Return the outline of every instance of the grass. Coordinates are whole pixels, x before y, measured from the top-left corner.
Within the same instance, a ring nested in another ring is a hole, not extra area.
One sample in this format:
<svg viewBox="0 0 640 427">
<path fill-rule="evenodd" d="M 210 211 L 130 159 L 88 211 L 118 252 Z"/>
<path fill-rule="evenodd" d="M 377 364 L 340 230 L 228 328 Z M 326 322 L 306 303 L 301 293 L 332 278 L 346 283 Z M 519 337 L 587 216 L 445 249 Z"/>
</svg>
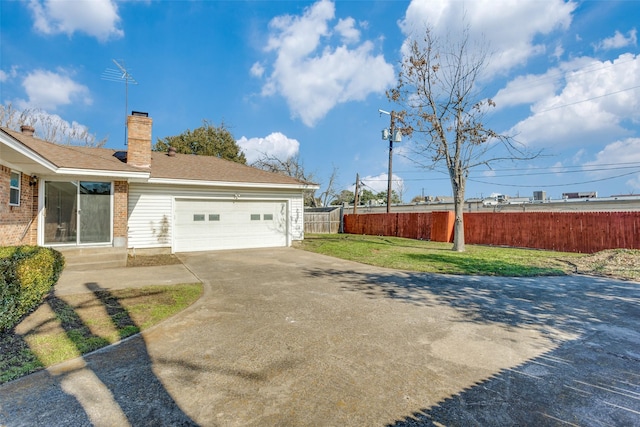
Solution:
<svg viewBox="0 0 640 427">
<path fill-rule="evenodd" d="M 521 277 L 570 274 L 576 269 L 573 261 L 585 256 L 581 254 L 548 251 L 472 245 L 466 245 L 466 252 L 460 253 L 451 250 L 452 244 L 382 236 L 373 236 L 342 234 L 329 234 L 317 235 L 306 235 L 299 247 L 305 250 L 372 265 L 396 269 L 423 272 L 468 275 L 479 275 Z"/>
<path fill-rule="evenodd" d="M 90 293 L 65 296 L 48 296 L 40 307 L 24 319 L 13 330 L 0 334 L 0 384 L 64 361 L 74 358 L 116 342 L 149 328 L 170 317 L 192 304 L 201 296 L 203 289 L 201 283 L 166 286 L 158 286 L 110 291 L 100 290 Z"/>
</svg>

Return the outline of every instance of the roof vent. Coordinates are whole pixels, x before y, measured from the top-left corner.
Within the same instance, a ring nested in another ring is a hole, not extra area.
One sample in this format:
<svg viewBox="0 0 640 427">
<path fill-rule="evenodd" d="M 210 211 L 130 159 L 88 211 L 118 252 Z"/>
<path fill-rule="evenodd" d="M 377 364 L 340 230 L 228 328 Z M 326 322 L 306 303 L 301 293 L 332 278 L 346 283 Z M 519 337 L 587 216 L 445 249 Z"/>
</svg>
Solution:
<svg viewBox="0 0 640 427">
<path fill-rule="evenodd" d="M 169 157 L 175 157 L 176 153 L 176 149 L 177 148 L 169 146 L 171 147 L 168 147 L 168 153 L 167 153 Z"/>
<path fill-rule="evenodd" d="M 23 134 L 27 136 L 33 136 L 35 131 L 35 128 L 31 126 L 27 125 L 21 125 L 20 129 L 21 129 L 22 134 Z"/>
</svg>

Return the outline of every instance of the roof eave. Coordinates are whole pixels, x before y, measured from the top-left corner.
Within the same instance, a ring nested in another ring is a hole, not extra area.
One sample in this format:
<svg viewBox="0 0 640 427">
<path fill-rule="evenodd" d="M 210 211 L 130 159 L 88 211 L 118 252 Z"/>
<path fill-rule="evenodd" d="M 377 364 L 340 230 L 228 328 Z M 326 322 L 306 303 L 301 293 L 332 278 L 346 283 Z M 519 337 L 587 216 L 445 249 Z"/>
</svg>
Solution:
<svg viewBox="0 0 640 427">
<path fill-rule="evenodd" d="M 304 190 L 315 189 L 319 189 L 319 186 L 314 184 L 296 184 L 274 183 L 262 183 L 240 182 L 214 181 L 194 180 L 167 178 L 150 178 L 147 182 L 150 184 L 185 185 L 216 187 L 236 187 L 253 188 L 286 189 Z"/>
<path fill-rule="evenodd" d="M 68 168 L 57 168 L 54 172 L 58 175 L 82 176 L 105 177 L 129 179 L 140 179 L 147 180 L 150 174 L 149 172 L 127 171 L 102 170 L 94 169 Z"/>
<path fill-rule="evenodd" d="M 59 168 L 53 163 L 21 142 L 16 139 L 12 136 L 5 132 L 0 132 L 0 137 L 1 141 L 11 149 L 26 157 L 30 160 L 51 171 L 54 172 Z"/>
</svg>

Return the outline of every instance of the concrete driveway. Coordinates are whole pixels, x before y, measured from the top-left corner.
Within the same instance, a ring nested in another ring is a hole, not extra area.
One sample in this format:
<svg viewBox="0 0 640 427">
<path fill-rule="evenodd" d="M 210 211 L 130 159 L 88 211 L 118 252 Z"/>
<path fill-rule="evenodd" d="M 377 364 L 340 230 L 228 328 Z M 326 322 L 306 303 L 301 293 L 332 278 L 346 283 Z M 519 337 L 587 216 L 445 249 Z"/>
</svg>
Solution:
<svg viewBox="0 0 640 427">
<path fill-rule="evenodd" d="M 520 425 L 640 426 L 640 284 L 578 276 L 525 279 L 445 276 L 400 272 L 343 261 L 290 248 L 279 249 L 180 254 L 184 264 L 205 283 L 205 295 L 186 311 L 133 339 L 0 387 L 0 425 L 97 425 L 309 426 Z"/>
</svg>

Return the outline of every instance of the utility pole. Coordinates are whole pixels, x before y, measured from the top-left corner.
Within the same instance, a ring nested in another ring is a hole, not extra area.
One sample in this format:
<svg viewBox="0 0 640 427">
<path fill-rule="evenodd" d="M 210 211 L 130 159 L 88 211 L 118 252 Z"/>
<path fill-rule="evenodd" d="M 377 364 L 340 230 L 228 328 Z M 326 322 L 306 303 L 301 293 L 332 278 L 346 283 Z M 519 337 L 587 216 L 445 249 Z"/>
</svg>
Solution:
<svg viewBox="0 0 640 427">
<path fill-rule="evenodd" d="M 387 204 L 386 212 L 390 213 L 391 202 L 392 184 L 392 159 L 393 145 L 394 123 L 394 113 L 395 112 L 391 111 L 390 116 L 390 125 L 389 148 L 388 174 Z"/>
<path fill-rule="evenodd" d="M 359 201 L 359 186 L 360 182 L 359 178 L 359 174 L 357 173 L 356 177 L 355 190 L 354 205 L 353 214 L 356 214 L 357 212 L 357 208 Z"/>
<path fill-rule="evenodd" d="M 401 142 L 401 135 L 400 131 L 396 131 L 395 126 L 395 122 L 394 118 L 395 113 L 393 111 L 389 112 L 379 109 L 379 114 L 386 114 L 390 116 L 390 129 L 383 129 L 382 134 L 382 139 L 389 139 L 389 151 L 388 174 L 387 204 L 386 212 L 390 213 L 391 202 L 392 184 L 392 164 L 393 142 Z"/>
</svg>

